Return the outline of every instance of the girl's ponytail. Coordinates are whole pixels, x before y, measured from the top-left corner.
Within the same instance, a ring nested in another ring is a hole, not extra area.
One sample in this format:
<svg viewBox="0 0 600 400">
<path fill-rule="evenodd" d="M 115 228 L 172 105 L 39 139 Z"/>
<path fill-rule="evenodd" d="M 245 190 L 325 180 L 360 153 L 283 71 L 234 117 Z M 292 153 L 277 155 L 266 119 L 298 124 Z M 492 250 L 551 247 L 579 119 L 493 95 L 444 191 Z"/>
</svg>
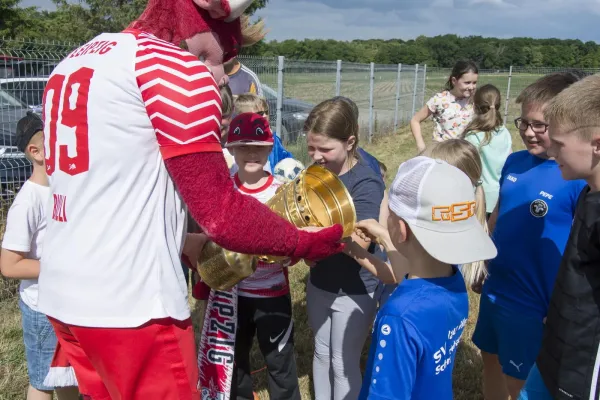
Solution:
<svg viewBox="0 0 600 400">
<path fill-rule="evenodd" d="M 500 112 L 501 104 L 501 94 L 497 87 L 488 83 L 477 90 L 474 97 L 474 108 L 475 114 L 473 119 L 465 129 L 463 134 L 463 138 L 470 134 L 481 132 L 485 132 L 485 137 L 480 145 L 483 146 L 490 143 L 492 136 L 492 132 L 503 124 L 502 116 Z"/>
<path fill-rule="evenodd" d="M 480 156 L 476 147 L 469 142 L 463 139 L 451 139 L 445 141 L 436 143 L 432 146 L 427 148 L 423 155 L 433 158 L 441 159 L 458 168 L 468 176 L 472 182 L 474 187 L 476 204 L 475 211 L 475 215 L 487 234 L 489 230 L 487 224 L 485 194 L 483 190 L 481 179 L 483 169 Z M 478 281 L 480 277 L 488 275 L 484 260 L 462 265 L 461 269 L 466 285 L 471 286 Z"/>
<path fill-rule="evenodd" d="M 484 281 L 480 278 L 485 278 L 487 275 L 487 269 L 484 261 L 479 261 L 468 264 L 462 266 L 462 272 L 465 282 L 470 288 L 474 283 Z M 475 211 L 476 217 L 483 227 L 485 232 L 489 233 L 487 222 L 486 209 L 485 194 L 480 181 L 476 185 L 475 194 L 476 207 Z"/>
</svg>

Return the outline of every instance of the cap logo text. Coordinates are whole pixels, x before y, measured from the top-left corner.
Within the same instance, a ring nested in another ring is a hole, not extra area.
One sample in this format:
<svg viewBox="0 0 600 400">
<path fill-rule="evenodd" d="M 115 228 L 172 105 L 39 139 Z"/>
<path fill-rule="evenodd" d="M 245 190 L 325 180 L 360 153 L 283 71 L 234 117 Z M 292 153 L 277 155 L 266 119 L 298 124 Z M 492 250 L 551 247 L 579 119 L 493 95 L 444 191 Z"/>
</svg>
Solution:
<svg viewBox="0 0 600 400">
<path fill-rule="evenodd" d="M 436 206 L 432 207 L 432 221 L 446 221 L 453 222 L 462 221 L 467 219 L 475 215 L 475 211 L 476 201 L 470 201 L 468 202 L 455 203 L 448 206 Z"/>
</svg>

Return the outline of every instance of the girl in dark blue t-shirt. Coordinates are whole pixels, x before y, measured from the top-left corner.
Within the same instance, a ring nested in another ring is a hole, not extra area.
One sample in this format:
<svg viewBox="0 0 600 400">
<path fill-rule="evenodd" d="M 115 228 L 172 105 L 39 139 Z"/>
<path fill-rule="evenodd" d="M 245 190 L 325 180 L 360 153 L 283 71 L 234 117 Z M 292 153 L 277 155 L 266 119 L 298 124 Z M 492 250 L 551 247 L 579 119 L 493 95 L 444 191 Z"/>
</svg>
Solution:
<svg viewBox="0 0 600 400">
<path fill-rule="evenodd" d="M 313 377 L 316 399 L 332 399 L 357 398 L 361 388 L 360 355 L 376 310 L 374 294 L 378 281 L 370 272 L 361 268 L 355 259 L 343 252 L 318 262 L 311 270 L 307 290 L 307 302 L 309 322 L 315 336 L 315 350 L 313 362 Z M 378 219 L 384 190 L 383 180 L 357 155 L 358 139 L 358 124 L 351 107 L 347 103 L 331 99 L 321 103 L 314 108 L 305 123 L 309 156 L 317 163 L 339 176 L 353 198 L 358 220 Z M 371 244 L 357 236 L 352 239 L 365 249 Z"/>
</svg>

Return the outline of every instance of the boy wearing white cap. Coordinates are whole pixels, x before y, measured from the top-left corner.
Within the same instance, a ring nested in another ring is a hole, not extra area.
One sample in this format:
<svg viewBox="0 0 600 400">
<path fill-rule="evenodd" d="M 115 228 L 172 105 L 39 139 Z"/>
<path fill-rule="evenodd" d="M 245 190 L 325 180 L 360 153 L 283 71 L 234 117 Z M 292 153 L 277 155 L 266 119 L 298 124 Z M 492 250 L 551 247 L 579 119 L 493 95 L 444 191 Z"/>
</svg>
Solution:
<svg viewBox="0 0 600 400">
<path fill-rule="evenodd" d="M 463 278 L 456 265 L 491 259 L 497 255 L 495 246 L 475 216 L 475 190 L 469 178 L 461 171 L 443 161 L 421 156 L 402 163 L 389 193 L 388 232 L 374 220 L 360 221 L 357 226 L 363 234 L 383 245 L 389 255 L 393 274 L 405 277 L 376 317 L 369 358 L 359 399 L 452 399 L 452 372 L 456 352 L 468 315 L 468 298 Z M 381 261 L 365 255 L 374 264 Z"/>
</svg>

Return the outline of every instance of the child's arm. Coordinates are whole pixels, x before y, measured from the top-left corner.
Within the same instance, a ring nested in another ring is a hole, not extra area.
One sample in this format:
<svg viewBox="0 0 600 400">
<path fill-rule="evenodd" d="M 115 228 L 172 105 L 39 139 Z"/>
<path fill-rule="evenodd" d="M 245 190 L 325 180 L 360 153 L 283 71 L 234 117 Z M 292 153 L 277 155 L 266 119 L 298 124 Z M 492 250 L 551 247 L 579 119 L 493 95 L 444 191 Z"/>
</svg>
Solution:
<svg viewBox="0 0 600 400">
<path fill-rule="evenodd" d="M 31 249 L 32 243 L 37 232 L 44 217 L 39 212 L 40 209 L 29 202 L 26 196 L 22 198 L 17 196 L 7 215 L 5 234 L 2 239 L 2 250 L 0 254 L 0 271 L 2 275 L 8 278 L 19 279 L 35 279 L 39 277 L 40 269 L 40 261 L 26 258 Z"/>
<path fill-rule="evenodd" d="M 368 243 L 375 242 L 382 246 L 388 255 L 389 263 L 383 261 L 371 254 L 365 249 L 354 242 L 349 243 L 344 251 L 355 259 L 361 266 L 369 271 L 384 283 L 391 284 L 400 282 L 408 271 L 408 262 L 406 258 L 399 253 L 393 244 L 386 228 L 373 219 L 358 221 L 356 226 L 357 230 L 353 237 L 358 236 L 363 242 Z"/>
<path fill-rule="evenodd" d="M 18 279 L 35 279 L 39 277 L 40 269 L 40 264 L 39 260 L 28 259 L 24 257 L 26 253 L 9 250 L 2 248 L 0 256 L 0 271 L 3 276 L 7 278 Z"/>
<path fill-rule="evenodd" d="M 490 236 L 493 234 L 498 216 L 499 210 L 500 198 L 499 198 L 495 207 L 488 221 L 488 229 Z"/>
<path fill-rule="evenodd" d="M 422 136 L 420 123 L 425 120 L 433 114 L 428 105 L 426 105 L 413 116 L 410 122 L 410 128 L 415 140 L 417 146 L 418 152 L 424 151 L 426 147 Z"/>
<path fill-rule="evenodd" d="M 380 207 L 379 222 L 387 231 L 387 221 L 389 214 L 389 207 L 388 202 L 389 204 L 388 193 L 387 191 L 388 190 L 384 191 L 384 196 Z"/>
<path fill-rule="evenodd" d="M 387 263 L 378 258 L 353 241 L 348 243 L 344 251 L 348 255 L 354 258 L 358 262 L 360 266 L 364 268 L 370 272 L 382 282 L 386 284 L 390 284 L 399 283 L 405 274 L 396 274 L 394 265 L 395 255 L 399 255 L 401 259 L 403 257 L 396 251 L 386 252 L 391 263 Z M 396 260 L 396 265 L 399 263 Z M 399 265 L 402 265 L 401 260 Z"/>
</svg>

